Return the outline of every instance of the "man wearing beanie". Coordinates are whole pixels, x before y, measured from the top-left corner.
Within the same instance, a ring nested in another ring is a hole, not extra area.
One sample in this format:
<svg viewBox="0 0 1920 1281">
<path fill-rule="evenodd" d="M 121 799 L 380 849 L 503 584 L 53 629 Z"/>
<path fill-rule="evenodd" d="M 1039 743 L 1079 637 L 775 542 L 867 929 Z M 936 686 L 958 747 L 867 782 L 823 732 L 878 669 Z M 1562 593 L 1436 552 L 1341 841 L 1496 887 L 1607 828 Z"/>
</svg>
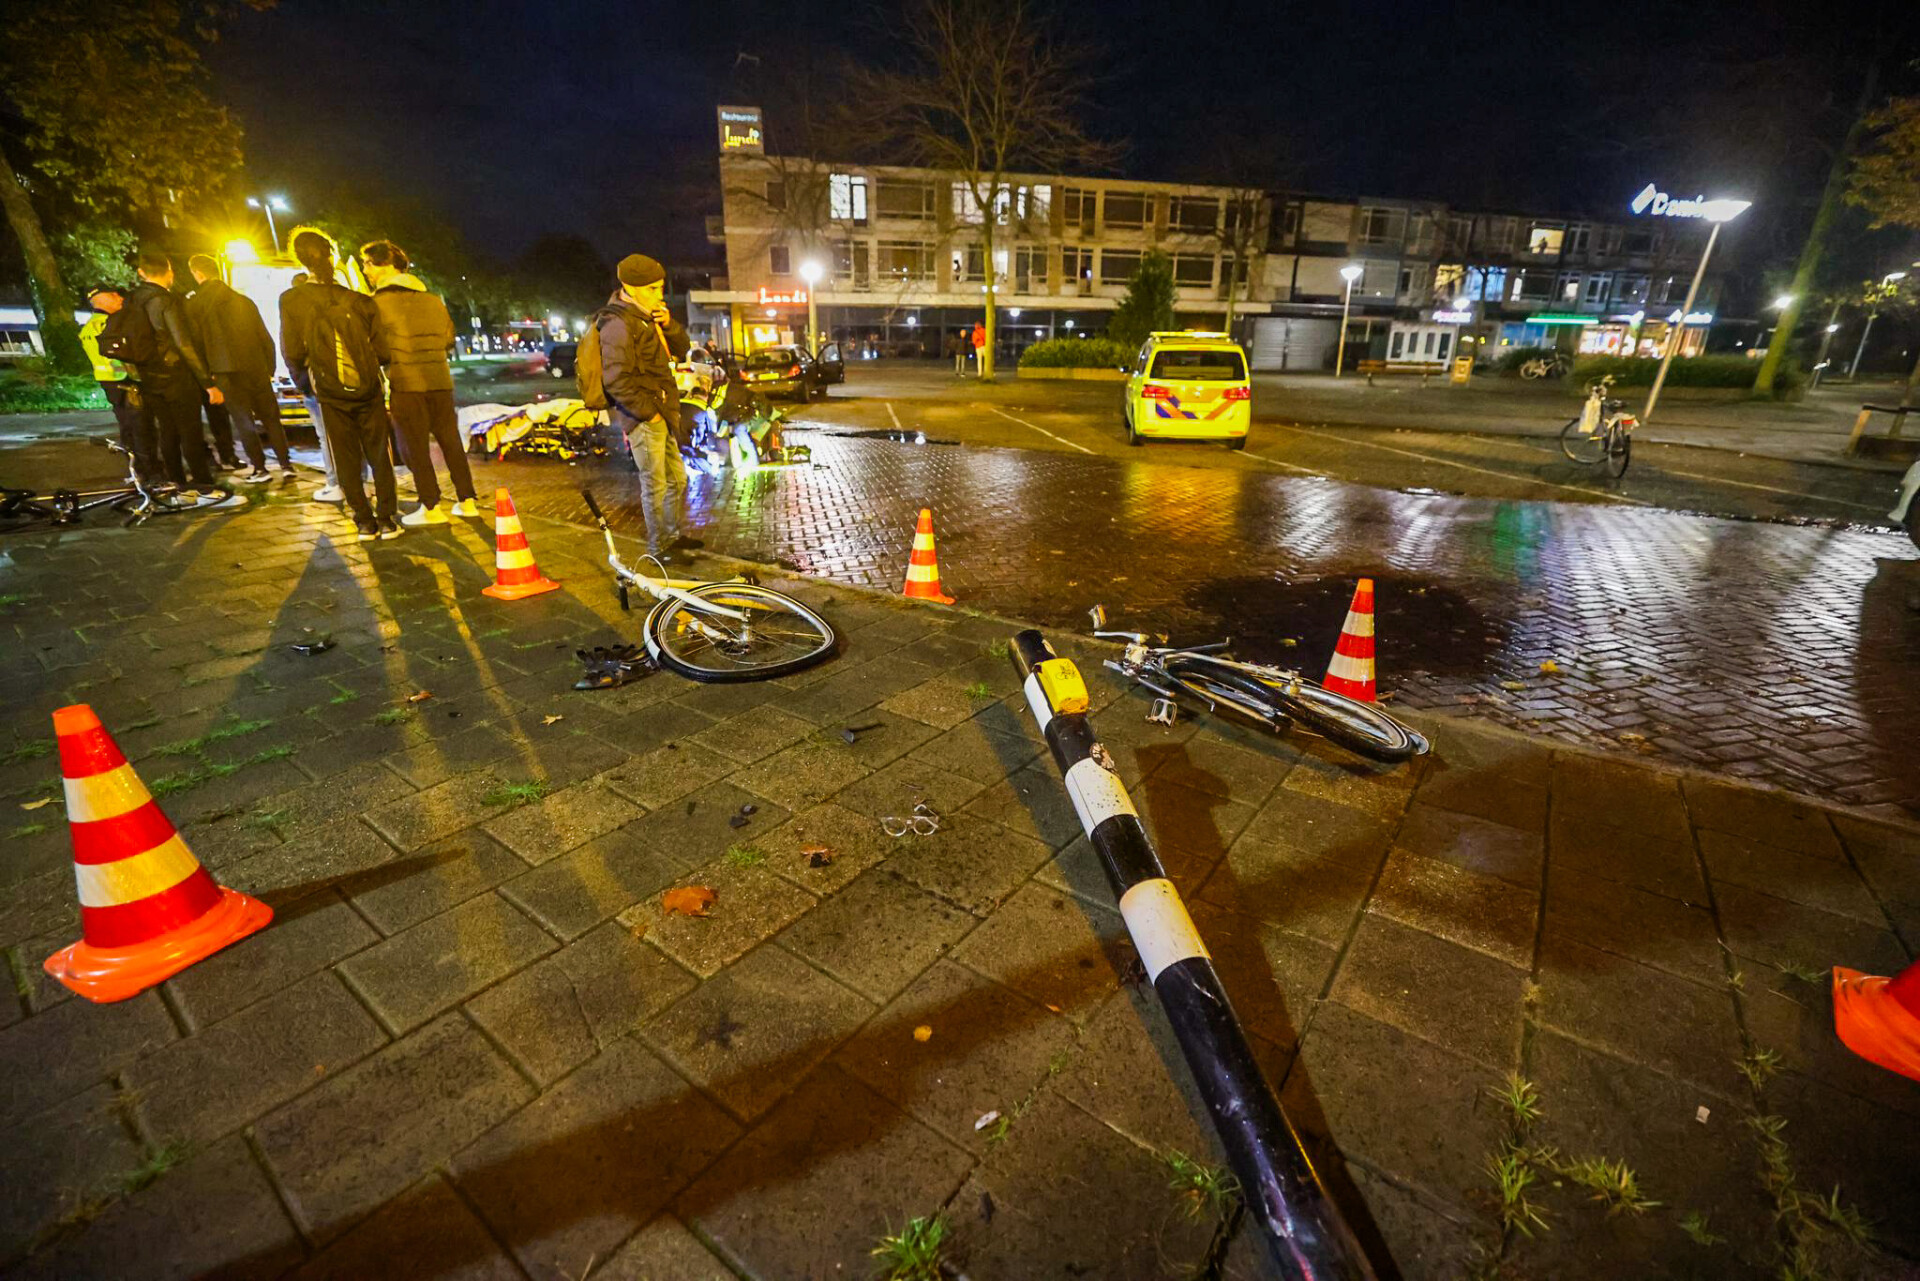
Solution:
<svg viewBox="0 0 1920 1281">
<path fill-rule="evenodd" d="M 596 324 L 602 358 L 602 376 L 611 420 L 625 436 L 638 471 L 649 553 L 664 559 L 669 550 L 685 550 L 701 544 L 680 536 L 680 523 L 687 480 L 676 437 L 679 399 L 671 363 L 685 356 L 690 347 L 684 326 L 673 318 L 664 304 L 664 271 L 658 260 L 634 253 L 617 265 L 618 286 Z"/>
</svg>

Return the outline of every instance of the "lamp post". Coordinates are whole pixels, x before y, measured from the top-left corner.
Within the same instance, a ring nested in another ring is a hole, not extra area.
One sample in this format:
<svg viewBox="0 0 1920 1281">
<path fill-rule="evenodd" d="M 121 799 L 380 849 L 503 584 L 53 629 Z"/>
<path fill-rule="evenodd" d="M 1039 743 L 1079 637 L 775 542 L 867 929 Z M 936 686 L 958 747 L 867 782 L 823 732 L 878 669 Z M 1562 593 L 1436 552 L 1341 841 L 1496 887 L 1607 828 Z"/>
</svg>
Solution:
<svg viewBox="0 0 1920 1281">
<path fill-rule="evenodd" d="M 1671 328 L 1661 362 L 1640 420 L 1643 425 L 1650 420 L 1672 361 L 1679 348 L 1687 322 L 1692 310 L 1721 225 L 1736 217 L 1750 207 L 1751 202 L 1727 199 L 1703 202 L 1700 213 L 1712 223 L 1710 235 L 1680 311 L 1678 322 Z"/>
<path fill-rule="evenodd" d="M 1875 295 L 1854 357 L 1850 365 L 1848 376 L 1850 382 L 1856 377 L 1858 367 L 1861 362 L 1870 332 L 1877 315 L 1878 302 L 1884 297 L 1889 295 L 1891 286 L 1906 277 L 1906 271 L 1888 273 L 1881 279 L 1879 291 Z"/>
<path fill-rule="evenodd" d="M 808 345 L 810 354 L 817 359 L 819 352 L 819 345 L 817 328 L 816 289 L 817 284 L 823 277 L 823 269 L 817 260 L 809 259 L 802 262 L 799 269 L 801 277 L 807 284 L 808 330 Z"/>
<path fill-rule="evenodd" d="M 269 225 L 270 236 L 276 256 L 280 250 L 273 214 L 276 209 L 283 212 L 289 211 L 290 207 L 283 196 L 275 195 L 263 197 L 250 196 L 245 200 L 248 207 L 260 209 L 264 212 Z"/>
<path fill-rule="evenodd" d="M 1336 353 L 1335 379 L 1342 377 L 1352 291 L 1355 284 L 1364 274 L 1364 270 L 1361 266 L 1351 264 L 1340 269 L 1340 274 L 1345 282 L 1345 290 L 1342 317 Z"/>
</svg>

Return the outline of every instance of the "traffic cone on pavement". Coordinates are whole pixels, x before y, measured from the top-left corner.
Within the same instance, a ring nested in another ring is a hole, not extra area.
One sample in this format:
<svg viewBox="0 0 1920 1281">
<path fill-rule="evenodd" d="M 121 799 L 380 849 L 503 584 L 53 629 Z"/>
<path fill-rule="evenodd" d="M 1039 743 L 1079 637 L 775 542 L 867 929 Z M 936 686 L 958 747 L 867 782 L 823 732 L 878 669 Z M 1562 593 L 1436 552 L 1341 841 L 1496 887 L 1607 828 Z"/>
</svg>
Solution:
<svg viewBox="0 0 1920 1281">
<path fill-rule="evenodd" d="M 1837 965 L 1833 971 L 1833 1000 L 1836 1031 L 1843 1043 L 1859 1057 L 1920 1082 L 1920 962 L 1914 963 L 1892 978 L 1869 976 Z"/>
<path fill-rule="evenodd" d="M 81 911 L 83 939 L 46 959 L 46 972 L 76 992 L 98 1003 L 131 998 L 266 925 L 272 910 L 250 896 L 217 885 L 193 855 L 89 706 L 76 704 L 54 712 Z"/>
<path fill-rule="evenodd" d="M 906 597 L 933 600 L 943 604 L 954 604 L 956 599 L 942 593 L 930 509 L 923 508 L 920 513 L 913 541 L 903 592 Z"/>
<path fill-rule="evenodd" d="M 536 565 L 508 488 L 500 487 L 496 491 L 496 582 L 483 590 L 484 594 L 503 600 L 516 600 L 558 589 L 559 585 L 543 576 Z"/>
<path fill-rule="evenodd" d="M 1375 702 L 1374 606 L 1374 586 L 1372 578 L 1362 578 L 1358 583 L 1323 684 L 1324 689 L 1361 701 Z"/>
</svg>

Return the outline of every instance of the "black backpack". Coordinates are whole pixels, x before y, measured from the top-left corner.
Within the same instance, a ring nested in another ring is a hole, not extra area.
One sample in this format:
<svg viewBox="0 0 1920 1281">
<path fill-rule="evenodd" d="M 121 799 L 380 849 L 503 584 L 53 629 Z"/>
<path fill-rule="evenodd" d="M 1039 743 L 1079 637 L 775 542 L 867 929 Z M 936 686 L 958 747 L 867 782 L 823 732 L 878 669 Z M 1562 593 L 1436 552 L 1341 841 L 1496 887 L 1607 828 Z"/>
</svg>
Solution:
<svg viewBox="0 0 1920 1281">
<path fill-rule="evenodd" d="M 306 366 L 314 391 L 320 399 L 358 404 L 378 398 L 382 390 L 381 368 L 371 341 L 368 322 L 356 309 L 357 294 L 337 285 L 322 286 L 306 325 Z"/>
<path fill-rule="evenodd" d="M 97 339 L 97 347 L 102 355 L 135 366 L 136 370 L 153 364 L 159 356 L 157 340 L 146 305 L 146 299 L 135 296 L 125 299 L 119 310 L 108 315 Z"/>
</svg>

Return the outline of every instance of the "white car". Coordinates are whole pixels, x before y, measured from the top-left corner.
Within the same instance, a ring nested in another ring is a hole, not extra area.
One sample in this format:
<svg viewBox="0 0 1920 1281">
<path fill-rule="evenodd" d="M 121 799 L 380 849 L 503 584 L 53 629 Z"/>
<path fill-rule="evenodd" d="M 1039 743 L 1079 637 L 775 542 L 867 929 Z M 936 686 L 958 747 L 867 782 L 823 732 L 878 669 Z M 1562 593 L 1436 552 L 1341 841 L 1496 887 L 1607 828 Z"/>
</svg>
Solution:
<svg viewBox="0 0 1920 1281">
<path fill-rule="evenodd" d="M 683 399 L 695 395 L 704 400 L 710 400 L 715 390 L 725 385 L 726 373 L 710 349 L 693 345 L 689 350 L 685 359 L 674 364 L 674 371 L 676 384 Z"/>
</svg>

